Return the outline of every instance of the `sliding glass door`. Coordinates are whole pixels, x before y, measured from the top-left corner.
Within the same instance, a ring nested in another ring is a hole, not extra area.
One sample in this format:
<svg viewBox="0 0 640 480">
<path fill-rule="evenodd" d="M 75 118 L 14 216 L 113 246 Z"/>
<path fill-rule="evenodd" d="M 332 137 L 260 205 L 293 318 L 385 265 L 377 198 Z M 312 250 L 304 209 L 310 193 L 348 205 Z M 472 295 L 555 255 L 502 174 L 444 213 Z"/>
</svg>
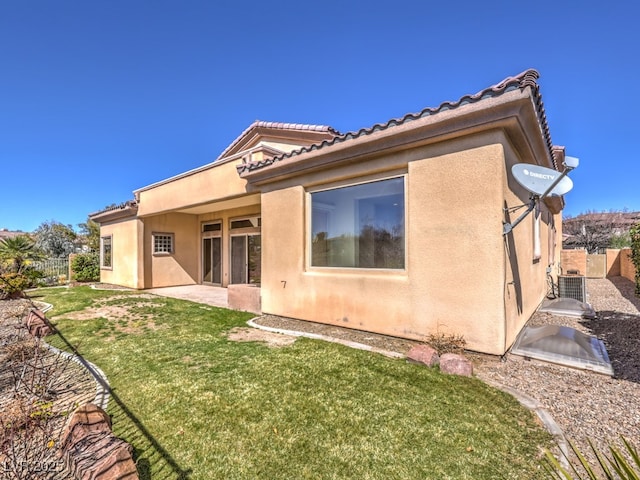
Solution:
<svg viewBox="0 0 640 480">
<path fill-rule="evenodd" d="M 233 235 L 231 238 L 231 284 L 260 284 L 261 270 L 261 236 L 258 234 L 248 234 L 246 235 Z"/>
<path fill-rule="evenodd" d="M 222 246 L 221 237 L 214 237 L 210 238 L 203 238 L 202 259 L 203 257 L 203 283 L 207 283 L 221 285 L 222 281 Z"/>
</svg>

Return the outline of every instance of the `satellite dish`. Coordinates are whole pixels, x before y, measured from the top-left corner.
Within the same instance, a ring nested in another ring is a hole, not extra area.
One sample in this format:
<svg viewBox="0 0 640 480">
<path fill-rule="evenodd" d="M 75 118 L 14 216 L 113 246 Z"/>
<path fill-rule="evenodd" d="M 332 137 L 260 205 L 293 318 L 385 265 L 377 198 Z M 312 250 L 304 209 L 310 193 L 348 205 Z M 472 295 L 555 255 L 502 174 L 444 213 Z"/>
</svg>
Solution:
<svg viewBox="0 0 640 480">
<path fill-rule="evenodd" d="M 543 195 L 562 174 L 562 173 L 550 168 L 524 163 L 519 163 L 512 166 L 512 173 L 517 182 L 528 191 L 537 195 Z M 554 187 L 547 195 L 558 196 L 566 195 L 573 187 L 573 182 L 566 174 Z"/>
</svg>

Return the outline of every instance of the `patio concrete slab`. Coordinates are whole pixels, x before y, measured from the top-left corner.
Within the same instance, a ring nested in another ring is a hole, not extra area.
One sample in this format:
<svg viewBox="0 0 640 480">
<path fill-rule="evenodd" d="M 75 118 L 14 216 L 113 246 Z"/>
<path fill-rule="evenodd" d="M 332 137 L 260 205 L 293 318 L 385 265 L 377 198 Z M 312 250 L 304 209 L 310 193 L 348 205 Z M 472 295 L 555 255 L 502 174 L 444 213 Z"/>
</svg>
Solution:
<svg viewBox="0 0 640 480">
<path fill-rule="evenodd" d="M 147 289 L 143 291 L 161 296 L 182 299 L 218 307 L 228 308 L 227 292 L 226 288 L 204 285 L 187 285 L 183 286 L 178 286 Z"/>
</svg>

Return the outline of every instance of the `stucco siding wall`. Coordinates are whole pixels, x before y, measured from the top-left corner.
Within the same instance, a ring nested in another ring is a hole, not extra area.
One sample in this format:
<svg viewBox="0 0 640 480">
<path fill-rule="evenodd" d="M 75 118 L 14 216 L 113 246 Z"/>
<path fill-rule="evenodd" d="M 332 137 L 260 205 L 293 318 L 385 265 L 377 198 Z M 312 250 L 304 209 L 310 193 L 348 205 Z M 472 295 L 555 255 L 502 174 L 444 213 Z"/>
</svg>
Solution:
<svg viewBox="0 0 640 480">
<path fill-rule="evenodd" d="M 586 250 L 570 249 L 565 249 L 561 251 L 561 263 L 562 271 L 565 275 L 570 271 L 578 271 L 580 275 L 586 275 L 587 271 L 587 254 Z"/>
<path fill-rule="evenodd" d="M 615 276 L 621 276 L 621 249 L 606 249 L 606 260 L 607 264 L 606 269 L 606 277 Z"/>
<path fill-rule="evenodd" d="M 100 233 L 101 237 L 112 236 L 112 269 L 100 268 L 100 278 L 101 282 L 124 286 L 132 288 L 143 288 L 143 283 L 141 255 L 142 247 L 143 225 L 139 219 L 134 218 L 101 225 Z"/>
<path fill-rule="evenodd" d="M 386 165 L 398 168 L 405 159 L 406 177 L 406 206 L 407 260 L 406 269 L 392 271 L 360 269 L 312 268 L 308 266 L 308 199 L 306 189 L 299 185 L 262 193 L 263 240 L 263 312 L 423 340 L 432 332 L 457 333 L 464 335 L 470 349 L 492 353 L 503 353 L 504 337 L 503 278 L 504 273 L 501 230 L 503 159 L 501 145 L 491 145 L 446 155 L 425 156 L 429 149 L 409 153 L 405 152 L 387 160 Z M 327 184 L 348 172 L 342 170 L 325 176 Z M 485 172 L 484 182 L 479 182 L 479 171 Z M 316 174 L 306 180 L 318 181 Z"/>
<path fill-rule="evenodd" d="M 199 224 L 196 215 L 172 213 L 145 218 L 144 240 L 145 288 L 151 288 L 167 286 L 186 285 L 198 283 L 199 250 Z M 166 233 L 174 235 L 174 254 L 153 255 L 153 233 Z"/>
<path fill-rule="evenodd" d="M 138 216 L 147 216 L 175 210 L 186 207 L 234 197 L 246 193 L 246 181 L 238 176 L 236 166 L 239 161 L 224 163 L 208 169 L 144 190 L 139 192 L 140 200 Z"/>
<path fill-rule="evenodd" d="M 557 272 L 559 258 L 554 250 L 561 247 L 557 243 L 558 233 L 562 228 L 560 214 L 553 215 L 541 201 L 538 229 L 539 229 L 539 256 L 535 255 L 536 219 L 533 211 L 503 239 L 504 256 L 506 260 L 506 267 L 503 273 L 504 281 L 504 298 L 506 327 L 505 350 L 510 347 L 523 327 L 539 306 L 547 294 L 547 270 L 549 266 L 553 274 Z M 508 146 L 505 150 L 506 156 L 505 175 L 503 207 L 508 208 L 529 203 L 529 193 L 516 182 L 511 174 L 512 165 L 521 161 Z M 522 208 L 507 215 L 509 222 L 514 222 L 525 210 Z M 551 227 L 555 224 L 556 232 Z"/>
<path fill-rule="evenodd" d="M 422 317 L 423 328 L 429 331 L 462 334 L 466 340 L 468 348 L 489 353 L 500 353 L 504 342 L 504 314 L 502 294 L 503 272 L 503 258 L 501 246 L 501 231 L 499 227 L 501 220 L 503 153 L 500 144 L 409 163 L 410 240 L 410 273 L 414 315 Z"/>
<path fill-rule="evenodd" d="M 620 250 L 619 254 L 620 268 L 620 275 L 634 282 L 635 282 L 635 278 L 636 270 L 631 260 L 631 248 L 625 248 Z"/>
</svg>

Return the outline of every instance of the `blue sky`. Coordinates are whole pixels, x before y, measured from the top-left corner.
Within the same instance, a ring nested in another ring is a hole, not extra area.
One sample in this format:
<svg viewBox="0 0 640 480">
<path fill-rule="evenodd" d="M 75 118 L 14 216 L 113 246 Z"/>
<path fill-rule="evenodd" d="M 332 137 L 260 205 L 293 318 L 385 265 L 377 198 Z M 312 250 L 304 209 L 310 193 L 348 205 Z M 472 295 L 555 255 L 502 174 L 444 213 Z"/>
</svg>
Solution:
<svg viewBox="0 0 640 480">
<path fill-rule="evenodd" d="M 132 198 L 133 190 L 210 162 L 254 120 L 331 125 L 341 131 L 356 130 L 476 92 L 531 67 L 541 72 L 539 81 L 553 143 L 566 146 L 567 154 L 581 158 L 581 166 L 571 174 L 576 187 L 567 196 L 565 214 L 574 215 L 587 210 L 640 210 L 640 170 L 636 144 L 639 134 L 640 29 L 635 25 L 640 14 L 638 3 L 626 0 L 616 2 L 538 1 L 529 3 L 448 1 L 266 1 L 4 0 L 0 4 L 0 229 L 31 231 L 45 221 L 53 220 L 76 226 L 92 212 Z"/>
</svg>

